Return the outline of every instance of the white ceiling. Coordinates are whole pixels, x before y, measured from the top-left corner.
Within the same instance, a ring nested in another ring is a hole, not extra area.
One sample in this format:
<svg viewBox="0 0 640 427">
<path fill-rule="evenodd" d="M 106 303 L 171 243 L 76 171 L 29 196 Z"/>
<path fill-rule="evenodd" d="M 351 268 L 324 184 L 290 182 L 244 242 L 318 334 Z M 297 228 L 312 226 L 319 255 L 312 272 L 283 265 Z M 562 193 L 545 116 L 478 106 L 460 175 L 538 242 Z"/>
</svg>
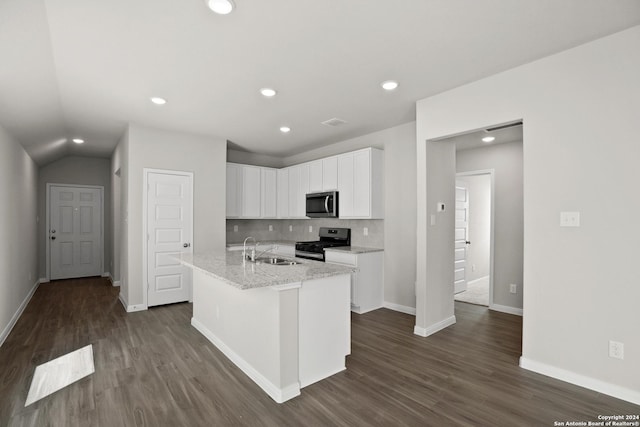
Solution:
<svg viewBox="0 0 640 427">
<path fill-rule="evenodd" d="M 513 126 L 506 127 L 499 129 L 492 130 L 493 128 L 478 130 L 463 134 L 437 140 L 438 142 L 451 143 L 456 144 L 456 151 L 460 151 L 485 147 L 493 145 L 515 142 L 523 142 L 523 129 L 522 124 L 513 123 Z M 483 137 L 491 136 L 496 139 L 488 143 L 482 141 Z"/>
<path fill-rule="evenodd" d="M 20 142 L 40 165 L 67 155 L 109 156 L 129 121 L 155 127 L 222 137 L 232 142 L 234 148 L 283 157 L 414 120 L 417 100 L 612 33 L 640 24 L 640 0 L 415 0 L 411 1 L 355 0 L 236 0 L 237 9 L 228 16 L 213 15 L 202 0 L 0 0 L 0 124 Z M 387 79 L 397 79 L 401 85 L 395 92 L 385 93 L 379 83 Z M 276 88 L 280 93 L 273 99 L 263 98 L 257 91 L 264 86 Z M 336 116 L 349 122 L 335 129 L 319 123 Z M 150 103 L 149 96 L 163 96 L 170 102 L 161 108 Z M 64 140 L 78 136 L 88 141 L 80 147 Z M 293 130 L 284 136 L 278 129 L 287 124 Z"/>
</svg>

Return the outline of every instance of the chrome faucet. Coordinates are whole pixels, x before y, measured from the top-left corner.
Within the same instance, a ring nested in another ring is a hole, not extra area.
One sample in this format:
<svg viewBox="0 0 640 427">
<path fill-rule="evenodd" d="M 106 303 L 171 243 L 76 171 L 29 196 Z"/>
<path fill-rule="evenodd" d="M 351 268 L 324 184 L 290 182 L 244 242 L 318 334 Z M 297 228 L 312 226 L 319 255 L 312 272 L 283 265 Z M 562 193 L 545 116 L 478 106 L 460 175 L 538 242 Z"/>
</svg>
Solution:
<svg viewBox="0 0 640 427">
<path fill-rule="evenodd" d="M 254 237 L 250 236 L 246 238 L 245 239 L 243 243 L 243 260 L 249 259 L 250 261 L 255 262 L 256 256 L 256 251 L 258 243 Z M 247 241 L 252 238 L 254 242 L 254 246 L 251 252 L 251 254 L 247 259 L 246 249 Z"/>
</svg>

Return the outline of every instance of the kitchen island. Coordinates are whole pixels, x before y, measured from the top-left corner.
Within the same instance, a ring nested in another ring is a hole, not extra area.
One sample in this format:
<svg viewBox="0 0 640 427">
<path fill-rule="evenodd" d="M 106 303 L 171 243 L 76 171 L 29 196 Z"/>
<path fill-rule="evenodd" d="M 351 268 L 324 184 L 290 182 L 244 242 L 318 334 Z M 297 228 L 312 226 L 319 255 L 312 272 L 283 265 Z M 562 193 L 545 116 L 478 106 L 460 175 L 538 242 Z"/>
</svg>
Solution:
<svg viewBox="0 0 640 427">
<path fill-rule="evenodd" d="M 273 399 L 281 403 L 299 395 L 301 388 L 328 377 L 345 369 L 345 358 L 350 352 L 350 279 L 353 268 L 313 261 L 295 259 L 296 265 L 275 265 L 245 261 L 240 252 L 228 252 L 224 254 L 201 253 L 181 255 L 180 262 L 193 269 L 193 310 L 192 325 L 208 339 Z"/>
</svg>

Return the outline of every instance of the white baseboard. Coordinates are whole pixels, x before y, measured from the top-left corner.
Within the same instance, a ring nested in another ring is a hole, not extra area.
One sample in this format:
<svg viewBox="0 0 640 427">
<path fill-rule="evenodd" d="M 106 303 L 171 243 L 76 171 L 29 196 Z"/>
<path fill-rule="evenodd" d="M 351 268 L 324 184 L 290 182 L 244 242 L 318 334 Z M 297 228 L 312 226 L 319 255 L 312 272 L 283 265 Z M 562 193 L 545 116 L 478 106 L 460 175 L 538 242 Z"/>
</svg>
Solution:
<svg viewBox="0 0 640 427">
<path fill-rule="evenodd" d="M 491 310 L 497 311 L 514 315 L 523 316 L 523 310 L 524 309 L 507 306 L 495 304 L 494 304 L 489 307 L 490 311 Z"/>
<path fill-rule="evenodd" d="M 38 287 L 41 281 L 37 281 L 31 289 L 12 317 L 8 324 L 4 329 L 0 335 L 0 346 L 2 346 L 6 339 L 9 335 L 30 301 Z"/>
<path fill-rule="evenodd" d="M 127 313 L 129 313 L 147 310 L 148 308 L 147 306 L 143 304 L 133 305 L 128 305 L 126 299 L 122 293 L 120 293 L 118 298 Z"/>
<path fill-rule="evenodd" d="M 484 276 L 477 279 L 472 280 L 467 282 L 467 285 L 471 285 L 476 283 L 477 282 L 481 281 L 486 280 L 490 277 L 488 276 Z"/>
<path fill-rule="evenodd" d="M 522 357 L 521 356 L 519 364 L 521 368 L 563 381 L 601 393 L 639 405 L 640 405 L 640 391 L 627 388 L 582 375 L 577 373 Z"/>
<path fill-rule="evenodd" d="M 105 272 L 101 274 L 101 277 L 106 278 L 110 278 L 112 281 L 112 278 L 110 272 Z"/>
<path fill-rule="evenodd" d="M 426 328 L 418 327 L 420 326 L 415 325 L 414 330 L 414 334 L 424 337 L 427 337 L 443 329 L 456 323 L 456 319 L 454 315 L 450 317 L 430 326 Z"/>
<path fill-rule="evenodd" d="M 45 278 L 40 278 L 39 281 L 40 284 L 47 283 L 49 283 L 49 279 Z"/>
<path fill-rule="evenodd" d="M 416 308 L 414 307 L 406 306 L 393 303 L 392 303 L 385 301 L 383 305 L 385 309 L 386 308 L 395 311 L 404 313 L 412 315 L 416 315 Z"/>
<path fill-rule="evenodd" d="M 208 339 L 212 343 L 228 358 L 250 378 L 268 394 L 272 399 L 278 403 L 282 403 L 295 397 L 300 395 L 300 387 L 299 383 L 290 385 L 284 388 L 280 388 L 275 385 L 260 373 L 251 365 L 225 344 L 205 326 L 193 317 L 191 321 L 192 326 Z"/>
<path fill-rule="evenodd" d="M 112 281 L 112 285 L 115 287 L 120 287 L 121 285 L 121 281 L 117 280 L 119 281 Z"/>
</svg>

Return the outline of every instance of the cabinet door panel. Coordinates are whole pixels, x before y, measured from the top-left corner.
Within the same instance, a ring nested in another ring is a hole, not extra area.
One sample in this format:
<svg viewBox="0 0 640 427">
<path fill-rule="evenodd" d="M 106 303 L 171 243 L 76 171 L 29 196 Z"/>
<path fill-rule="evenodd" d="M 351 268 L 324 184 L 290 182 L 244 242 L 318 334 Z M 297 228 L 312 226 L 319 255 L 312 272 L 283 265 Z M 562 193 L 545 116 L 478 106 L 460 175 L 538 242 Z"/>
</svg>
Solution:
<svg viewBox="0 0 640 427">
<path fill-rule="evenodd" d="M 338 180 L 339 202 L 339 217 L 354 217 L 354 154 L 345 154 L 338 157 Z"/>
<path fill-rule="evenodd" d="M 240 167 L 236 165 L 230 165 L 228 164 L 226 168 L 226 217 L 240 217 L 240 212 L 239 205 L 241 193 L 239 183 L 239 173 Z"/>
<path fill-rule="evenodd" d="M 289 217 L 289 172 L 288 168 L 286 169 L 279 169 L 277 172 L 277 218 L 285 218 Z"/>
<path fill-rule="evenodd" d="M 309 192 L 321 192 L 323 189 L 323 160 L 318 160 L 309 163 Z"/>
<path fill-rule="evenodd" d="M 289 217 L 295 218 L 300 216 L 299 209 L 300 211 L 299 195 L 300 167 L 290 167 L 289 170 Z"/>
<path fill-rule="evenodd" d="M 322 177 L 322 191 L 328 191 L 337 190 L 338 186 L 338 157 L 330 157 L 322 160 L 322 166 L 323 170 Z"/>
<path fill-rule="evenodd" d="M 276 208 L 277 200 L 276 195 L 277 191 L 276 188 L 277 186 L 276 169 L 261 168 L 261 217 L 266 218 L 274 218 L 277 214 L 277 206 Z"/>
<path fill-rule="evenodd" d="M 243 166 L 242 193 L 242 217 L 256 218 L 260 217 L 261 211 L 261 197 L 260 193 L 261 187 L 261 168 L 252 166 Z"/>
<path fill-rule="evenodd" d="M 310 166 L 309 164 L 308 164 L 300 165 L 300 179 L 299 183 L 298 216 L 302 218 L 306 218 L 306 194 L 309 193 Z"/>
<path fill-rule="evenodd" d="M 353 209 L 353 215 L 357 217 L 369 217 L 371 214 L 371 181 L 370 158 L 370 151 L 362 151 L 354 154 L 354 188 L 353 192 L 354 196 Z"/>
</svg>

